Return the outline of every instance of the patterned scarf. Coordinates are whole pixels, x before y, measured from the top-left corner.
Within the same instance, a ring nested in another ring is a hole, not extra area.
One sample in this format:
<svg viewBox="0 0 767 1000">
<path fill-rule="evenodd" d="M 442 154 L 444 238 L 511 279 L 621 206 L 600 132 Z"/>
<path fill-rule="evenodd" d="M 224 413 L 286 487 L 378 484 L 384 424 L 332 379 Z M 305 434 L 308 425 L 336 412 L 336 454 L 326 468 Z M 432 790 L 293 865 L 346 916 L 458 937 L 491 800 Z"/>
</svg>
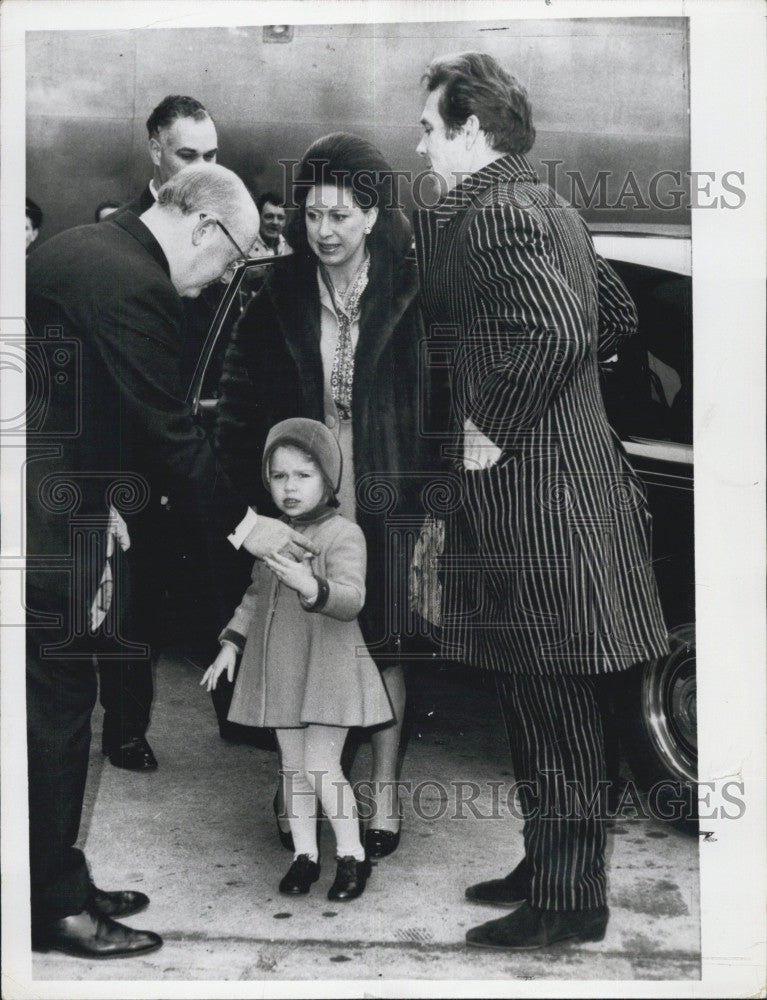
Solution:
<svg viewBox="0 0 767 1000">
<path fill-rule="evenodd" d="M 338 339 L 334 356 L 330 379 L 331 392 L 341 421 L 351 420 L 352 395 L 354 371 L 354 354 L 351 336 L 351 327 L 358 319 L 360 312 L 360 300 L 368 282 L 370 255 L 366 254 L 348 287 L 343 298 L 337 291 L 325 267 L 320 265 L 323 279 L 330 293 L 336 313 L 339 326 Z"/>
</svg>

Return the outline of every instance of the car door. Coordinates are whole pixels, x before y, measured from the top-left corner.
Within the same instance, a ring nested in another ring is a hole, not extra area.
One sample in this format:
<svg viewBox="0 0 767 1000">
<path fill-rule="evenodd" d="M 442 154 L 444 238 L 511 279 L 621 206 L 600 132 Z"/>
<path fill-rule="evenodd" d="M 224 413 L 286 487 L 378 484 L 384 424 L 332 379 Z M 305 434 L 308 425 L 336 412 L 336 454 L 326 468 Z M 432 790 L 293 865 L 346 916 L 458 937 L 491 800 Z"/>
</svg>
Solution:
<svg viewBox="0 0 767 1000">
<path fill-rule="evenodd" d="M 627 674 L 622 707 L 624 729 L 621 740 L 633 774 L 645 791 L 656 790 L 661 782 L 670 782 L 668 800 L 675 794 L 683 805 L 669 810 L 669 817 L 689 822 L 695 815 L 697 759 L 696 675 L 695 670 L 694 496 L 692 401 L 693 376 L 692 298 L 690 273 L 614 257 L 608 260 L 624 282 L 637 307 L 640 329 L 602 373 L 603 393 L 608 416 L 643 483 L 653 520 L 652 559 L 665 617 L 669 629 L 671 654 Z M 610 250 L 620 252 L 620 244 L 612 241 Z"/>
</svg>

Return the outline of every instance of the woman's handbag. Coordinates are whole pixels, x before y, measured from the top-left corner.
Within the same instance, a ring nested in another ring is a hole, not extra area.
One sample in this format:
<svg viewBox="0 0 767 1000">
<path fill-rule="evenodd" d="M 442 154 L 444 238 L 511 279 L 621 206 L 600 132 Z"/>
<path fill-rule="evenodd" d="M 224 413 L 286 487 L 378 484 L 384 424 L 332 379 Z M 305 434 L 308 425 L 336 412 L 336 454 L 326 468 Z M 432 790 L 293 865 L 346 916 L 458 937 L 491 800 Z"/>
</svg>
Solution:
<svg viewBox="0 0 767 1000">
<path fill-rule="evenodd" d="M 439 558 L 444 553 L 445 537 L 445 526 L 444 521 L 429 515 L 424 522 L 414 548 L 409 574 L 409 602 L 411 610 L 417 612 L 422 618 L 436 626 L 440 626 L 442 619 L 442 587 L 439 577 Z"/>
</svg>

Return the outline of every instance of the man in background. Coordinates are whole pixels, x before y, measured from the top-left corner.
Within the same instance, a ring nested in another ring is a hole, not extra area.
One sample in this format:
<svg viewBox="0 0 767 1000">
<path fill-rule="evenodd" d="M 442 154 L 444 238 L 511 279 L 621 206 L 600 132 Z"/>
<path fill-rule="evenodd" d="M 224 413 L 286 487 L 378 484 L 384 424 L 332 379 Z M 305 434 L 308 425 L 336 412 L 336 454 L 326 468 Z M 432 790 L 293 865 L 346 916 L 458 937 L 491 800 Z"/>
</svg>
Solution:
<svg viewBox="0 0 767 1000">
<path fill-rule="evenodd" d="M 282 234 L 286 224 L 286 212 L 284 199 L 274 192 L 269 191 L 262 194 L 257 200 L 257 205 L 260 217 L 259 237 L 254 244 L 252 251 L 254 257 L 286 255 L 292 253 L 292 249 Z"/>
<path fill-rule="evenodd" d="M 153 176 L 140 195 L 125 206 L 139 215 L 154 203 L 159 187 L 186 166 L 203 163 L 213 163 L 217 162 L 218 140 L 215 126 L 205 107 L 196 98 L 180 95 L 168 95 L 153 110 L 146 122 L 149 152 L 153 165 Z"/>
</svg>

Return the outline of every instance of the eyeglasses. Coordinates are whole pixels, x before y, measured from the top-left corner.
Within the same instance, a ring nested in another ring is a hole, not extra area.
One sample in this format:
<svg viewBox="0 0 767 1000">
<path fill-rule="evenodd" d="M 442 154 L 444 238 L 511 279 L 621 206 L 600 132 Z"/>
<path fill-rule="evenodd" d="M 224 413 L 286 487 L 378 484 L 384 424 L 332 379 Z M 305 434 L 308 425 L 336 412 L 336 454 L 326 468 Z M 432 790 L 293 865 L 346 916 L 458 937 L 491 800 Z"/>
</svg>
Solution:
<svg viewBox="0 0 767 1000">
<path fill-rule="evenodd" d="M 200 212 L 200 219 L 212 219 L 240 256 L 231 263 L 223 274 L 230 274 L 235 268 L 249 260 L 248 256 L 226 227 L 221 220 L 216 218 L 215 215 L 210 215 L 206 212 Z"/>
<path fill-rule="evenodd" d="M 230 242 L 238 252 L 240 258 L 231 263 L 230 267 L 234 267 L 247 261 L 248 260 L 248 256 L 240 247 L 234 239 L 226 227 L 219 219 L 215 219 L 216 223 Z"/>
</svg>

